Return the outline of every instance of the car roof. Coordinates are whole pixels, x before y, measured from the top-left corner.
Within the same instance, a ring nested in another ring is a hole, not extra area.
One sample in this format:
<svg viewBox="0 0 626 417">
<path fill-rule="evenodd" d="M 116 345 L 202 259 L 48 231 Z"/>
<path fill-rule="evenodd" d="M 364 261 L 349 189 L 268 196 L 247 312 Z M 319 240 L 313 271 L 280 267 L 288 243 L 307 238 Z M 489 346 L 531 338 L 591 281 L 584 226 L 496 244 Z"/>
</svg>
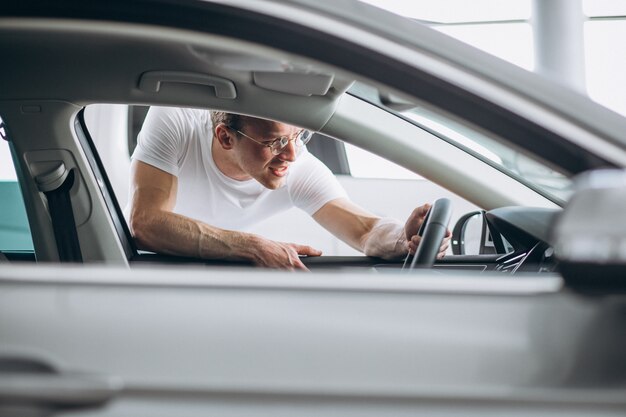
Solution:
<svg viewBox="0 0 626 417">
<path fill-rule="evenodd" d="M 302 1 L 184 1 L 114 1 L 89 4 L 65 0 L 53 3 L 30 0 L 10 5 L 1 12 L 0 45 L 7 63 L 0 72 L 6 87 L 0 92 L 0 99 L 62 100 L 81 105 L 98 102 L 176 105 L 222 109 L 279 120 L 320 131 L 332 116 L 338 101 L 354 79 L 365 81 L 417 104 L 431 106 L 488 131 L 514 147 L 537 154 L 563 171 L 574 173 L 605 166 L 626 166 L 626 143 L 621 132 L 626 131 L 626 121 L 583 96 L 419 24 L 356 1 L 324 2 Z M 181 82 L 174 90 L 165 82 L 159 92 L 142 90 L 142 76 L 156 72 L 209 74 L 235 84 L 236 99 L 215 97 L 203 89 Z M 296 87 L 304 83 L 311 85 L 298 93 L 280 90 L 281 85 Z M 326 80 L 328 89 L 318 89 Z M 152 2 L 156 6 L 146 13 Z"/>
</svg>

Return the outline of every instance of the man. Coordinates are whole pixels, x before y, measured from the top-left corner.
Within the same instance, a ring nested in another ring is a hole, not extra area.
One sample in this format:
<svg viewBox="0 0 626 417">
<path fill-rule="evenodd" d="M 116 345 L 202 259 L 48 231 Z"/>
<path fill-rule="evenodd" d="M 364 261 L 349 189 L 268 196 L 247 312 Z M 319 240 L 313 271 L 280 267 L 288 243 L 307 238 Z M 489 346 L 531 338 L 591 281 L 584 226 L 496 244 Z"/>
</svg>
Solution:
<svg viewBox="0 0 626 417">
<path fill-rule="evenodd" d="M 276 242 L 244 231 L 247 227 L 281 211 L 296 206 L 306 211 L 320 224 L 340 239 L 367 255 L 390 259 L 406 255 L 408 249 L 414 252 L 419 242 L 417 231 L 429 207 L 425 205 L 415 209 L 404 226 L 395 220 L 378 218 L 351 202 L 328 168 L 307 151 L 304 145 L 311 137 L 311 133 L 286 124 L 229 113 L 190 109 L 152 107 L 146 117 L 131 164 L 130 209 L 130 228 L 140 248 L 162 253 L 211 259 L 247 260 L 261 266 L 285 269 L 306 269 L 298 255 L 319 256 L 322 252 L 309 246 L 291 243 Z M 443 256 L 449 242 L 449 232 L 440 249 L 439 257 Z"/>
</svg>

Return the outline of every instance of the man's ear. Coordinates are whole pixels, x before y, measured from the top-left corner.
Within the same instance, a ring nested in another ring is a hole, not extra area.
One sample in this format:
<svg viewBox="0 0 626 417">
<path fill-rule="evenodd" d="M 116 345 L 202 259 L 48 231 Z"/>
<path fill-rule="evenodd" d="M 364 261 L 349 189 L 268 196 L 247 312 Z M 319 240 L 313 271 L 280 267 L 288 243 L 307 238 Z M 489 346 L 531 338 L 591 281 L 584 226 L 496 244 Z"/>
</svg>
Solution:
<svg viewBox="0 0 626 417">
<path fill-rule="evenodd" d="M 221 123 L 216 126 L 214 130 L 214 134 L 223 149 L 228 150 L 232 149 L 234 145 L 235 137 L 234 132 L 223 123 Z"/>
</svg>

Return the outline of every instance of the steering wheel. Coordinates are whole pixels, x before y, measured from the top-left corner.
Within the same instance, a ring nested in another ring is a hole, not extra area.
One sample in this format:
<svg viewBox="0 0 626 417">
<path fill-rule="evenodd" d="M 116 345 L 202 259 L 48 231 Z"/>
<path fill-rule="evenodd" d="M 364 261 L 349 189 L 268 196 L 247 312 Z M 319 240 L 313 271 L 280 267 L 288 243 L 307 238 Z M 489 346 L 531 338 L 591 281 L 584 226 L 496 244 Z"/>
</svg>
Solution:
<svg viewBox="0 0 626 417">
<path fill-rule="evenodd" d="M 421 236 L 421 240 L 414 255 L 411 260 L 411 253 L 407 255 L 402 268 L 404 270 L 411 270 L 415 268 L 431 268 L 434 264 L 442 242 L 445 236 L 452 212 L 451 203 L 449 199 L 445 198 L 440 198 L 433 203 L 418 231 L 418 235 Z"/>
</svg>

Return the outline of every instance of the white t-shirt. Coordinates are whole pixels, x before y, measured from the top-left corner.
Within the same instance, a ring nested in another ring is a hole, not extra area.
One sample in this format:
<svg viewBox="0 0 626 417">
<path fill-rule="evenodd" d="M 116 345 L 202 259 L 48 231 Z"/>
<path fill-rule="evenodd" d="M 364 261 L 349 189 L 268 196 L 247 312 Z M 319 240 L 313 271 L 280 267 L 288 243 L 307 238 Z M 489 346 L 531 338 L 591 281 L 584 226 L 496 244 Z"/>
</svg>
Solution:
<svg viewBox="0 0 626 417">
<path fill-rule="evenodd" d="M 209 110 L 156 107 L 151 107 L 138 137 L 138 143 L 132 157 L 178 177 L 178 188 L 175 212 L 224 229 L 245 231 L 251 226 L 271 216 L 295 206 L 312 215 L 329 201 L 347 196 L 345 191 L 328 168 L 305 149 L 291 165 L 283 186 L 275 190 L 268 189 L 254 179 L 242 181 L 229 178 L 220 171 L 213 160 L 211 148 L 213 134 Z"/>
</svg>

